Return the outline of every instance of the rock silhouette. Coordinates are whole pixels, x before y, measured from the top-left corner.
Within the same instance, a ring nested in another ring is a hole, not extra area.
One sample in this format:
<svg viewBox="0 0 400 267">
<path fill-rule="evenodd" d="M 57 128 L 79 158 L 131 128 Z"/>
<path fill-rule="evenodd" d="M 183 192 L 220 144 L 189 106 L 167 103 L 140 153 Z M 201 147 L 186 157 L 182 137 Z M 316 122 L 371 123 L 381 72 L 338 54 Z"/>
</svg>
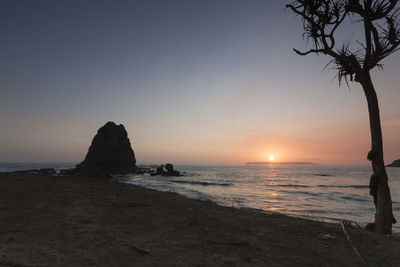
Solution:
<svg viewBox="0 0 400 267">
<path fill-rule="evenodd" d="M 392 163 L 387 166 L 390 167 L 400 167 L 400 159 L 398 160 L 396 160 L 392 162 Z"/>
<path fill-rule="evenodd" d="M 174 170 L 173 165 L 170 163 L 168 163 L 164 165 L 159 165 L 161 166 L 157 167 L 156 172 L 155 172 L 150 175 L 154 176 L 156 175 L 169 176 L 182 176 L 180 172 L 176 170 Z"/>
<path fill-rule="evenodd" d="M 117 125 L 113 122 L 107 122 L 104 126 L 99 129 L 92 142 L 88 152 L 83 162 L 82 162 L 76 166 L 76 170 L 80 172 L 90 173 L 119 174 L 135 172 L 137 171 L 135 155 L 133 150 L 125 128 L 122 124 Z"/>
</svg>

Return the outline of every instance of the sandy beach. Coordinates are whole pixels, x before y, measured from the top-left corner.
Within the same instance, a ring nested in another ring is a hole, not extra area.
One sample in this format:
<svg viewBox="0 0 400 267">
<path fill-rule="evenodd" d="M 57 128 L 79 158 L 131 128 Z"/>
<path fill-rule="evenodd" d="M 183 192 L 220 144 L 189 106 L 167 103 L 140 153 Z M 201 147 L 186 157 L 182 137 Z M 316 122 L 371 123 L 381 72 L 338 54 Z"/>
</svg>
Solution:
<svg viewBox="0 0 400 267">
<path fill-rule="evenodd" d="M 400 242 L 391 237 L 374 234 L 347 227 L 351 239 L 365 260 L 366 264 L 356 255 L 338 224 L 325 223 L 279 215 L 263 214 L 256 212 L 218 206 L 212 202 L 189 199 L 174 193 L 159 192 L 106 179 L 77 176 L 55 176 L 43 174 L 21 173 L 0 173 L 0 266 L 398 266 L 400 259 Z"/>
</svg>

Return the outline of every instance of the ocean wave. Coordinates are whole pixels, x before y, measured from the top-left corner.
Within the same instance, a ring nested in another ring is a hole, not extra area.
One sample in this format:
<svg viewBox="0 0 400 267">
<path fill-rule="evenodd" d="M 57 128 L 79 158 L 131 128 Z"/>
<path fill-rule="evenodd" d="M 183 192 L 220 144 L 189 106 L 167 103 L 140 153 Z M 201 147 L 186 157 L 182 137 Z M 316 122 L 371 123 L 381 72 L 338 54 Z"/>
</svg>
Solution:
<svg viewBox="0 0 400 267">
<path fill-rule="evenodd" d="M 328 214 L 332 212 L 330 211 L 319 209 L 304 209 L 306 210 L 301 210 L 301 212 L 308 214 Z"/>
<path fill-rule="evenodd" d="M 295 190 L 297 191 L 281 190 L 275 190 L 278 192 L 290 194 L 300 194 L 314 196 L 322 196 L 325 194 L 321 193 L 313 193 L 306 191 L 301 191 Z"/>
<path fill-rule="evenodd" d="M 168 181 L 173 183 L 188 184 L 196 185 L 207 186 L 231 186 L 234 184 L 228 183 L 216 183 L 208 182 L 196 181 L 192 181 L 174 180 L 170 180 Z"/>
<path fill-rule="evenodd" d="M 267 186 L 279 187 L 298 188 L 311 188 L 315 187 L 324 188 L 351 188 L 362 189 L 369 188 L 369 186 L 367 185 L 313 185 L 295 184 L 270 184 Z"/>
<path fill-rule="evenodd" d="M 362 189 L 369 188 L 369 186 L 367 185 L 317 185 L 317 187 L 326 188 L 351 188 Z"/>
<path fill-rule="evenodd" d="M 363 198 L 362 198 L 358 196 L 357 197 L 349 195 L 344 196 L 340 197 L 342 199 L 354 201 L 363 202 L 368 202 L 371 200 Z"/>
<path fill-rule="evenodd" d="M 193 190 L 189 190 L 182 187 L 175 187 L 168 185 L 158 184 L 154 184 L 142 181 L 126 181 L 120 180 L 120 182 L 140 186 L 151 189 L 159 191 L 168 192 L 172 192 L 187 196 L 191 198 L 202 200 L 204 201 L 209 200 L 216 202 L 218 202 L 210 198 L 212 197 L 208 195 L 199 191 Z"/>
<path fill-rule="evenodd" d="M 272 185 L 275 186 L 282 187 L 286 187 L 301 188 L 307 188 L 312 187 L 308 185 L 294 184 L 278 184 L 276 185 Z"/>
</svg>

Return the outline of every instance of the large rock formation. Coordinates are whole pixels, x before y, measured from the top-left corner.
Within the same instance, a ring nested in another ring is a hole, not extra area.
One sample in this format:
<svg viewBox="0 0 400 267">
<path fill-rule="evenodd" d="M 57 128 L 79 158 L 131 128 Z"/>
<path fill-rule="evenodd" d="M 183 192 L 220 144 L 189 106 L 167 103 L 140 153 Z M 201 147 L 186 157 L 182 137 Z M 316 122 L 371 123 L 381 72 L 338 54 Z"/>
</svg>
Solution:
<svg viewBox="0 0 400 267">
<path fill-rule="evenodd" d="M 131 144 L 128 138 L 127 132 L 122 124 L 117 125 L 113 122 L 107 122 L 104 126 L 100 128 L 93 139 L 88 152 L 83 162 L 82 162 L 76 166 L 76 170 L 80 172 L 92 173 L 121 174 L 135 172 L 137 170 L 134 152 L 131 147 Z"/>
<path fill-rule="evenodd" d="M 396 160 L 387 166 L 388 167 L 400 167 L 400 159 L 398 160 Z"/>
</svg>

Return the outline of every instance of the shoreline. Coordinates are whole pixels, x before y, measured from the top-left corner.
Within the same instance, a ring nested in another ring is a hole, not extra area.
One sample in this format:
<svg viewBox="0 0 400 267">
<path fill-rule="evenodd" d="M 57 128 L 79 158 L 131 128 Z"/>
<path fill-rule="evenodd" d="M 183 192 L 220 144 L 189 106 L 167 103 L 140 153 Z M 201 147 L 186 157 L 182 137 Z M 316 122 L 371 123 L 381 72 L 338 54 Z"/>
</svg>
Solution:
<svg viewBox="0 0 400 267">
<path fill-rule="evenodd" d="M 324 223 L 338 224 L 342 220 L 349 222 L 353 224 L 356 224 L 362 227 L 366 227 L 362 223 L 345 219 L 329 218 L 320 217 L 316 217 L 308 215 L 292 214 L 286 214 L 282 212 L 265 210 L 258 208 L 254 208 L 250 206 L 238 206 L 233 204 L 231 205 L 225 205 L 209 199 L 204 200 L 200 198 L 190 197 L 190 196 L 179 193 L 172 190 L 159 190 L 139 185 L 133 183 L 120 180 L 120 178 L 116 178 L 112 178 L 115 182 L 119 182 L 136 187 L 138 187 L 163 193 L 164 192 L 177 194 L 185 198 L 201 201 L 208 201 L 213 203 L 221 207 L 233 208 L 239 210 L 249 211 L 269 215 L 281 215 L 294 218 L 298 218 L 313 221 Z M 393 233 L 393 237 L 400 238 L 400 232 L 395 232 L 397 233 Z"/>
<path fill-rule="evenodd" d="M 220 206 L 212 202 L 193 199 L 175 193 L 158 191 L 120 182 L 82 176 L 55 176 L 44 174 L 16 173 L 0 173 L 0 204 L 3 215 L 0 219 L 0 266 L 81 266 L 86 265 L 115 266 L 159 266 L 163 265 L 192 266 L 266 266 L 356 266 L 362 263 L 354 252 L 339 225 L 331 223 L 283 215 Z M 351 239 L 367 263 L 376 266 L 395 266 L 400 260 L 400 242 L 392 237 L 383 236 L 347 227 Z"/>
</svg>

